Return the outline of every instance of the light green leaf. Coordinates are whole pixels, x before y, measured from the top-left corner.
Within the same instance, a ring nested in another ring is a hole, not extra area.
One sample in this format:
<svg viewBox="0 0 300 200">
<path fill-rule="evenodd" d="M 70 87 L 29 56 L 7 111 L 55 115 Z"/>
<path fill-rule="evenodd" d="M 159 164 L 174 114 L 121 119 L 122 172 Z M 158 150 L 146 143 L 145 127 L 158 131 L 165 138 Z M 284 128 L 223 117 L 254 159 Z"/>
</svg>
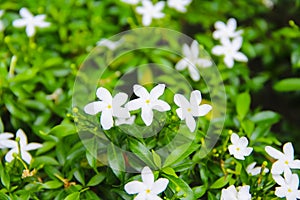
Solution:
<svg viewBox="0 0 300 200">
<path fill-rule="evenodd" d="M 75 192 L 67 196 L 64 200 L 80 200 L 80 193 L 79 192 Z"/>
<path fill-rule="evenodd" d="M 251 100 L 251 98 L 248 92 L 244 92 L 244 93 L 239 94 L 237 98 L 236 105 L 236 109 L 237 113 L 241 120 L 244 119 L 244 118 L 248 112 L 250 108 Z"/>
<path fill-rule="evenodd" d="M 218 189 L 223 188 L 227 183 L 228 185 L 229 180 L 230 180 L 232 175 L 228 175 L 224 177 L 222 177 L 220 178 L 215 181 L 210 187 L 210 189 Z"/>
<path fill-rule="evenodd" d="M 54 181 L 49 181 L 42 184 L 43 188 L 46 189 L 55 189 L 59 188 L 63 186 L 63 183 L 61 181 L 53 180 Z"/>
<path fill-rule="evenodd" d="M 195 197 L 196 199 L 197 197 L 197 199 L 202 197 L 206 192 L 207 189 L 206 186 L 202 185 L 203 186 L 199 186 L 195 187 L 192 189 L 194 193 Z"/>
<path fill-rule="evenodd" d="M 284 79 L 278 82 L 274 85 L 274 88 L 276 91 L 283 92 L 300 91 L 300 78 L 286 78 L 288 79 Z"/>
<path fill-rule="evenodd" d="M 105 179 L 106 175 L 105 173 L 101 173 L 97 174 L 91 178 L 87 184 L 87 186 L 94 186 L 98 185 Z"/>
<path fill-rule="evenodd" d="M 280 117 L 280 115 L 272 111 L 263 111 L 261 112 L 260 112 L 256 114 L 252 117 L 251 116 L 251 121 L 253 121 L 255 123 L 260 123 L 267 124 L 265 123 L 272 124 L 277 123 L 279 121 Z"/>
<path fill-rule="evenodd" d="M 112 143 L 110 143 L 107 147 L 107 156 L 109 165 L 118 178 L 120 178 L 122 177 L 122 173 L 121 172 L 125 171 L 125 163 L 122 150 L 118 147 L 117 147 Z"/>
<path fill-rule="evenodd" d="M 132 152 L 148 166 L 151 168 L 156 168 L 154 163 L 152 159 L 152 154 L 148 149 L 147 147 L 146 147 L 141 143 L 136 140 L 130 140 L 129 145 L 130 148 Z"/>
<path fill-rule="evenodd" d="M 183 180 L 181 178 L 177 178 L 171 175 L 164 174 L 163 176 L 167 178 L 169 180 L 169 184 L 168 187 L 172 188 L 173 192 L 178 191 L 179 188 L 178 196 L 183 196 L 183 197 L 179 199 L 184 200 L 195 200 L 194 194 L 192 190 L 188 184 Z"/>
<path fill-rule="evenodd" d="M 155 164 L 158 168 L 161 168 L 161 159 L 159 155 L 153 150 L 152 149 L 153 160 Z"/>
<path fill-rule="evenodd" d="M 167 168 L 163 168 L 162 171 L 163 172 L 166 174 L 173 176 L 177 178 L 178 178 L 178 177 L 174 169 L 170 167 L 165 167 Z"/>
</svg>

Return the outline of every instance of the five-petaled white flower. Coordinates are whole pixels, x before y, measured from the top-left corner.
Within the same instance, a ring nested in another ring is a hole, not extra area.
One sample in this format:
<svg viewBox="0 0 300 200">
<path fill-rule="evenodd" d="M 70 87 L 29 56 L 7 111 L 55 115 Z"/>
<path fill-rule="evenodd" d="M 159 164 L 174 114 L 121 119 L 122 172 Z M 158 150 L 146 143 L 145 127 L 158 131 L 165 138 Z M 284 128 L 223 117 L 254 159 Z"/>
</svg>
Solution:
<svg viewBox="0 0 300 200">
<path fill-rule="evenodd" d="M 280 185 L 280 187 L 276 187 L 275 190 L 275 194 L 277 197 L 284 198 L 285 196 L 286 200 L 293 200 L 300 199 L 300 190 L 298 190 L 299 184 L 299 178 L 297 174 L 291 174 L 293 173 L 289 170 L 285 170 L 284 174 L 284 178 L 280 175 L 273 175 L 273 179 L 277 182 L 276 183 Z"/>
<path fill-rule="evenodd" d="M 12 148 L 14 145 L 14 141 L 10 140 L 14 135 L 11 133 L 10 133 L 4 132 L 6 133 L 1 133 L 0 136 L 0 149 L 8 148 Z"/>
<path fill-rule="evenodd" d="M 164 101 L 158 99 L 164 92 L 165 88 L 165 84 L 159 84 L 152 89 L 149 93 L 145 88 L 140 85 L 135 84 L 133 88 L 135 95 L 139 97 L 138 99 L 135 99 L 127 103 L 127 107 L 130 111 L 140 109 L 140 107 L 142 111 L 141 116 L 145 124 L 148 126 L 152 123 L 153 119 L 153 110 L 156 110 L 160 112 L 164 112 L 170 110 L 170 105 Z"/>
<path fill-rule="evenodd" d="M 214 24 L 216 30 L 213 33 L 213 38 L 216 39 L 221 39 L 219 40 L 230 38 L 235 38 L 240 36 L 241 35 L 243 31 L 242 30 L 236 31 L 237 23 L 235 19 L 234 18 L 230 18 L 226 25 L 224 22 L 218 21 Z"/>
<path fill-rule="evenodd" d="M 134 123 L 136 117 L 137 116 L 133 115 L 128 118 L 116 118 L 115 123 L 116 126 L 119 126 L 124 124 L 131 125 Z"/>
<path fill-rule="evenodd" d="M 243 157 L 250 155 L 253 149 L 252 147 L 247 147 L 248 145 L 248 140 L 246 137 L 242 137 L 240 138 L 236 133 L 232 133 L 231 138 L 230 137 L 232 144 L 228 146 L 228 148 L 230 155 L 232 155 L 237 159 L 242 160 L 246 159 Z"/>
<path fill-rule="evenodd" d="M 234 187 L 236 186 L 232 185 L 225 189 L 222 189 L 221 196 L 221 200 L 251 200 L 252 197 L 249 191 L 250 190 L 250 186 L 247 185 L 236 188 Z"/>
<path fill-rule="evenodd" d="M 282 174 L 284 171 L 292 169 L 300 169 L 300 160 L 294 160 L 294 150 L 292 145 L 293 144 L 289 142 L 283 145 L 283 153 L 270 146 L 266 146 L 265 149 L 265 150 L 269 155 L 275 159 L 277 159 L 277 161 L 273 163 L 271 170 L 271 173 L 274 174 Z"/>
<path fill-rule="evenodd" d="M 196 81 L 200 80 L 200 76 L 197 66 L 200 67 L 209 67 L 212 65 L 212 61 L 208 59 L 204 58 L 199 58 L 199 46 L 196 40 L 194 40 L 191 45 L 191 47 L 190 47 L 186 44 L 183 45 L 182 51 L 185 57 L 180 60 L 176 65 L 176 69 L 180 71 L 185 69 L 187 66 L 190 75 L 193 80 Z"/>
<path fill-rule="evenodd" d="M 139 3 L 141 1 L 139 0 L 120 0 L 123 2 L 128 4 L 135 5 Z"/>
<path fill-rule="evenodd" d="M 251 175 L 254 176 L 255 176 L 261 173 L 262 167 L 254 167 L 256 166 L 256 162 L 254 162 L 250 164 L 246 167 L 246 172 Z M 266 173 L 270 172 L 268 171 L 270 170 L 266 168 L 265 167 L 263 172 Z"/>
<path fill-rule="evenodd" d="M 183 13 L 187 11 L 186 6 L 187 6 L 193 1 L 191 0 L 168 0 L 167 3 L 170 8 L 173 8 L 177 10 L 178 11 Z"/>
<path fill-rule="evenodd" d="M 122 92 L 118 93 L 113 97 L 112 96 L 108 90 L 102 87 L 99 87 L 96 92 L 96 96 L 102 101 L 97 101 L 87 104 L 84 108 L 84 110 L 87 114 L 94 115 L 100 112 L 102 112 L 100 120 L 100 122 L 104 130 L 108 130 L 112 127 L 114 122 L 113 117 L 128 118 L 130 117 L 130 114 L 127 108 L 122 107 L 123 104 L 127 101 L 128 95 Z"/>
<path fill-rule="evenodd" d="M 188 101 L 183 95 L 179 94 L 175 94 L 174 99 L 175 104 L 180 107 L 176 109 L 176 112 L 178 116 L 181 120 L 185 120 L 188 127 L 191 132 L 195 131 L 196 126 L 196 122 L 194 118 L 194 117 L 198 117 L 206 115 L 212 108 L 211 106 L 207 104 L 199 105 L 202 101 L 201 92 L 197 90 L 191 92 L 190 101 Z"/>
<path fill-rule="evenodd" d="M 143 0 L 142 2 L 142 6 L 136 8 L 137 13 L 143 15 L 142 20 L 143 25 L 145 26 L 149 26 L 151 23 L 153 18 L 155 19 L 159 19 L 164 17 L 165 15 L 162 11 L 165 5 L 165 2 L 161 1 L 160 1 L 154 5 L 153 5 L 151 1 L 147 0 Z"/>
<path fill-rule="evenodd" d="M 21 8 L 19 12 L 22 18 L 21 19 L 17 19 L 13 21 L 13 26 L 16 27 L 22 27 L 26 26 L 26 33 L 28 37 L 32 37 L 35 33 L 36 31 L 36 27 L 42 28 L 49 27 L 50 25 L 50 23 L 45 21 L 44 22 L 46 15 L 42 14 L 41 15 L 33 16 L 30 11 L 26 8 Z"/>
<path fill-rule="evenodd" d="M 118 41 L 112 41 L 108 39 L 101 39 L 101 40 L 97 42 L 97 46 L 103 46 L 108 48 L 109 49 L 113 51 L 114 50 L 117 48 L 123 43 L 122 39 L 121 39 Z"/>
<path fill-rule="evenodd" d="M 4 24 L 0 19 L 0 32 L 2 32 L 4 29 Z M 3 16 L 4 12 L 4 10 L 0 10 L 0 18 Z"/>
<path fill-rule="evenodd" d="M 222 45 L 218 45 L 214 47 L 213 46 L 212 53 L 218 56 L 223 55 L 224 55 L 224 62 L 228 68 L 232 68 L 234 64 L 234 60 L 242 62 L 247 62 L 248 60 L 248 59 L 243 53 L 239 52 L 240 47 L 241 49 L 243 39 L 241 38 L 243 37 L 236 37 L 238 38 L 234 38 L 231 42 L 231 40 L 227 38 L 222 39 L 221 42 Z"/>
<path fill-rule="evenodd" d="M 163 192 L 166 188 L 169 182 L 169 180 L 165 178 L 160 178 L 154 182 L 154 176 L 150 168 L 146 166 L 142 170 L 141 174 L 142 180 L 143 182 L 138 181 L 134 181 L 130 182 L 125 185 L 125 191 L 129 194 L 139 194 L 133 199 L 138 200 L 163 200 L 157 195 Z"/>
<path fill-rule="evenodd" d="M 7 162 L 11 162 L 14 158 L 14 154 L 20 154 L 20 156 L 26 163 L 30 164 L 32 157 L 28 151 L 33 150 L 35 150 L 42 147 L 42 144 L 36 143 L 29 143 L 28 145 L 27 137 L 23 130 L 19 128 L 16 134 L 16 138 L 19 138 L 19 142 L 13 141 L 6 144 L 7 148 L 13 148 L 6 154 L 5 159 Z"/>
</svg>

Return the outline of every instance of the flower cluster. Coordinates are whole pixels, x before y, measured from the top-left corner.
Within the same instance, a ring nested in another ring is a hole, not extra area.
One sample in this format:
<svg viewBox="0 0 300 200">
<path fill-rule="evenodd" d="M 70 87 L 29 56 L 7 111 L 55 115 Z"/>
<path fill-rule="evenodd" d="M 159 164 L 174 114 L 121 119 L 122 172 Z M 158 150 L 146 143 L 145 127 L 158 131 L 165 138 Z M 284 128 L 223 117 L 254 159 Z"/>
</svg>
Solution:
<svg viewBox="0 0 300 200">
<path fill-rule="evenodd" d="M 165 88 L 165 84 L 159 84 L 153 88 L 149 93 L 146 88 L 137 84 L 133 86 L 133 92 L 138 98 L 132 100 L 127 103 L 128 95 L 119 91 L 113 98 L 110 92 L 106 89 L 102 87 L 98 88 L 96 92 L 96 95 L 100 101 L 91 102 L 84 107 L 85 113 L 92 115 L 94 115 L 100 112 L 102 113 L 100 119 L 101 124 L 104 130 L 107 130 L 113 127 L 114 123 L 113 117 L 116 117 L 115 125 L 118 126 L 122 124 L 133 124 L 136 116 L 130 116 L 130 111 L 137 110 L 141 109 L 141 117 L 144 122 L 147 126 L 151 125 L 153 121 L 153 110 L 161 112 L 165 112 L 171 109 L 170 105 L 166 102 L 158 98 L 163 95 Z M 212 108 L 210 105 L 206 104 L 200 105 L 202 100 L 201 91 L 196 90 L 191 93 L 190 101 L 187 100 L 183 95 L 179 94 L 175 94 L 174 99 L 175 104 L 180 107 L 176 111 L 177 115 L 181 120 L 185 120 L 188 127 L 192 133 L 196 128 L 196 123 L 194 117 L 198 117 L 206 115 Z"/>
<path fill-rule="evenodd" d="M 235 19 L 234 18 L 230 18 L 226 25 L 224 22 L 218 21 L 215 24 L 215 29 L 216 29 L 213 33 L 213 38 L 219 40 L 221 44 L 214 47 L 213 46 L 212 52 L 213 54 L 218 56 L 223 55 L 224 57 L 224 62 L 228 68 L 232 68 L 234 64 L 234 60 L 242 62 L 246 62 L 249 60 L 248 59 L 243 53 L 239 52 L 240 49 L 242 45 L 243 39 L 241 36 L 242 32 L 241 30 L 237 31 L 236 32 L 237 23 Z"/>
<path fill-rule="evenodd" d="M 160 19 L 162 18 L 166 15 L 162 12 L 165 6 L 165 2 L 164 1 L 160 1 L 154 4 L 149 0 L 141 0 L 143 1 L 137 0 L 121 0 L 122 2 L 127 3 L 133 5 L 137 5 L 140 3 L 142 4 L 136 8 L 136 12 L 141 15 L 142 15 L 142 22 L 144 26 L 148 26 L 152 23 L 152 19 Z M 179 12 L 183 13 L 187 11 L 187 6 L 193 1 L 191 0 L 168 0 L 167 3 L 168 7 L 172 8 L 178 11 Z"/>
<path fill-rule="evenodd" d="M 0 136 L 0 149 L 10 148 L 11 150 L 6 153 L 5 160 L 8 162 L 12 162 L 10 161 L 14 160 L 15 156 L 14 154 L 19 154 L 22 159 L 23 160 L 28 164 L 30 164 L 32 157 L 29 153 L 28 151 L 37 149 L 42 147 L 42 145 L 38 143 L 29 143 L 28 145 L 27 137 L 23 130 L 19 129 L 16 134 L 16 141 L 10 139 L 14 136 L 12 133 L 1 133 Z"/>
</svg>

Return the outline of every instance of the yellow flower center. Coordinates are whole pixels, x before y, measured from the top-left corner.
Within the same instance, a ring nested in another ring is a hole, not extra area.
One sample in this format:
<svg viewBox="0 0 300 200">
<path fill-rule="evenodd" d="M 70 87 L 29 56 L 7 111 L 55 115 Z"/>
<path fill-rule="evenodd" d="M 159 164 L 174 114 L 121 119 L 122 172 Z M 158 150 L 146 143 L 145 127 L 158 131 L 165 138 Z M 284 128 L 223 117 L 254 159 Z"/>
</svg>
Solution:
<svg viewBox="0 0 300 200">
<path fill-rule="evenodd" d="M 284 163 L 287 165 L 290 163 L 286 160 Z"/>
<path fill-rule="evenodd" d="M 150 103 L 150 100 L 147 100 L 145 101 L 147 105 L 148 104 Z"/>
<path fill-rule="evenodd" d="M 150 189 L 146 189 L 146 193 L 148 194 L 152 191 Z"/>
<path fill-rule="evenodd" d="M 106 107 L 109 109 L 113 108 L 112 107 L 110 104 Z"/>
<path fill-rule="evenodd" d="M 190 108 L 188 108 L 187 111 L 190 112 L 193 110 Z"/>
<path fill-rule="evenodd" d="M 292 189 L 289 188 L 288 191 L 290 194 L 292 191 Z"/>
<path fill-rule="evenodd" d="M 240 151 L 240 148 L 238 147 L 235 149 L 238 151 Z"/>
</svg>

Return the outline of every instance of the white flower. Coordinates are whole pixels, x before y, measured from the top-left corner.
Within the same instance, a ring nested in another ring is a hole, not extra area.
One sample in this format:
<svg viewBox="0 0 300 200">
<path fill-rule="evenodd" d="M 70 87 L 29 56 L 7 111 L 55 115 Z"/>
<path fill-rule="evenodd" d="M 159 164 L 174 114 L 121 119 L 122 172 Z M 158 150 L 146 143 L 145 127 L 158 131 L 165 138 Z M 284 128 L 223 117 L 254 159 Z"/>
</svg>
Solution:
<svg viewBox="0 0 300 200">
<path fill-rule="evenodd" d="M 289 141 L 288 143 L 284 144 L 283 149 L 283 153 L 270 146 L 266 146 L 265 149 L 265 150 L 269 155 L 275 159 L 277 159 L 277 161 L 273 163 L 271 170 L 271 173 L 274 174 L 282 174 L 284 171 L 292 169 L 300 169 L 300 160 L 294 160 L 294 150 L 292 145 Z"/>
<path fill-rule="evenodd" d="M 0 136 L 0 149 L 8 148 L 12 148 L 14 145 L 14 141 L 10 140 L 10 137 L 11 139 L 14 135 L 11 133 L 1 133 Z"/>
<path fill-rule="evenodd" d="M 234 18 L 230 18 L 226 25 L 224 22 L 218 21 L 214 24 L 216 30 L 213 33 L 213 38 L 216 39 L 226 39 L 238 37 L 241 35 L 242 31 L 243 30 L 236 31 L 237 23 L 235 19 Z"/>
<path fill-rule="evenodd" d="M 230 155 L 232 155 L 237 159 L 242 160 L 246 159 L 243 157 L 250 155 L 253 149 L 252 147 L 247 147 L 248 145 L 248 139 L 245 137 L 241 137 L 241 138 L 235 133 L 234 132 L 231 136 L 231 140 L 232 144 L 228 146 L 228 148 Z"/>
<path fill-rule="evenodd" d="M 221 42 L 222 45 L 218 45 L 214 47 L 213 46 L 212 53 L 219 56 L 222 55 L 224 55 L 224 62 L 227 66 L 228 68 L 232 68 L 234 64 L 234 60 L 242 62 L 247 62 L 248 60 L 248 59 L 243 53 L 239 52 L 240 47 L 241 49 L 242 43 L 242 37 L 238 37 L 232 40 L 228 39 L 222 39 Z"/>
<path fill-rule="evenodd" d="M 136 110 L 141 108 L 142 111 L 141 116 L 145 124 L 148 126 L 152 123 L 153 119 L 153 110 L 156 110 L 160 112 L 164 112 L 170 110 L 170 108 L 169 104 L 162 100 L 157 99 L 164 93 L 165 88 L 165 84 L 159 84 L 150 91 L 150 93 L 143 87 L 140 85 L 135 84 L 133 88 L 135 95 L 139 97 L 138 99 L 135 99 L 129 102 L 128 102 L 127 106 L 130 111 L 132 110 Z"/>
<path fill-rule="evenodd" d="M 255 176 L 261 173 L 262 167 L 255 167 L 256 163 L 257 162 L 254 162 L 250 164 L 246 167 L 246 172 L 251 175 L 254 176 Z M 269 169 L 265 168 L 264 169 L 264 173 L 268 173 L 269 171 Z"/>
<path fill-rule="evenodd" d="M 102 46 L 106 47 L 111 50 L 113 51 L 114 50 L 119 47 L 122 43 L 123 42 L 122 39 L 118 41 L 114 41 L 116 42 L 106 39 L 101 39 L 101 40 L 97 42 L 97 46 Z"/>
<path fill-rule="evenodd" d="M 2 32 L 4 29 L 4 24 L 0 19 L 0 32 Z M 0 10 L 0 18 L 3 16 L 4 12 L 4 10 Z"/>
<path fill-rule="evenodd" d="M 299 178 L 297 174 L 291 174 L 293 173 L 289 170 L 285 170 L 284 174 L 284 178 L 280 175 L 273 175 L 273 179 L 277 182 L 276 183 L 280 185 L 280 187 L 276 187 L 275 190 L 275 194 L 277 197 L 284 198 L 284 197 L 288 200 L 295 200 L 300 198 L 300 190 L 298 190 L 299 182 Z"/>
<path fill-rule="evenodd" d="M 117 118 L 115 121 L 115 125 L 118 126 L 125 124 L 130 125 L 132 125 L 134 123 L 136 116 L 134 115 L 130 116 L 132 117 L 126 118 Z"/>
<path fill-rule="evenodd" d="M 96 92 L 96 96 L 102 101 L 97 101 L 87 104 L 84 108 L 84 110 L 87 114 L 94 115 L 100 112 L 102 112 L 100 120 L 100 122 L 104 130 L 108 130 L 112 127 L 114 122 L 113 117 L 128 118 L 130 117 L 130 114 L 127 108 L 122 107 L 123 104 L 127 101 L 128 95 L 122 92 L 118 93 L 113 97 L 111 96 L 110 92 L 106 89 L 102 87 L 99 87 Z"/>
<path fill-rule="evenodd" d="M 226 189 L 222 189 L 221 196 L 221 200 L 251 200 L 252 197 L 250 193 L 249 194 L 250 186 L 247 185 L 236 188 L 235 187 L 233 184 Z"/>
<path fill-rule="evenodd" d="M 144 182 L 137 181 L 133 181 L 126 184 L 124 188 L 127 193 L 130 194 L 139 194 L 133 199 L 138 200 L 163 200 L 157 195 L 163 192 L 166 188 L 169 182 L 169 180 L 165 178 L 160 178 L 156 181 L 154 183 L 154 176 L 150 168 L 146 166 L 142 170 L 141 174 L 142 180 Z"/>
<path fill-rule="evenodd" d="M 187 66 L 190 75 L 193 80 L 196 81 L 200 80 L 200 75 L 198 70 L 196 66 L 201 67 L 210 67 L 212 64 L 211 60 L 203 58 L 199 58 L 199 46 L 196 40 L 194 40 L 190 47 L 186 44 L 183 45 L 182 51 L 185 57 L 178 62 L 175 67 L 176 67 L 176 69 L 180 71 L 185 69 Z"/>
<path fill-rule="evenodd" d="M 120 0 L 123 2 L 129 4 L 134 5 L 138 4 L 140 0 Z"/>
<path fill-rule="evenodd" d="M 30 164 L 32 157 L 28 151 L 37 149 L 42 147 L 42 144 L 36 143 L 29 143 L 28 145 L 27 137 L 23 130 L 19 128 L 16 134 L 16 138 L 19 138 L 19 142 L 13 141 L 13 143 L 7 145 L 8 148 L 13 148 L 6 154 L 5 159 L 7 162 L 11 162 L 14 158 L 13 154 L 19 154 L 19 152 L 21 157 L 26 163 Z"/>
<path fill-rule="evenodd" d="M 167 3 L 170 8 L 173 8 L 177 10 L 178 11 L 183 13 L 187 11 L 186 6 L 187 6 L 193 1 L 191 0 L 168 0 Z"/>
<path fill-rule="evenodd" d="M 27 8 L 21 8 L 19 12 L 22 18 L 21 19 L 17 19 L 13 21 L 13 26 L 18 28 L 26 26 L 26 33 L 28 37 L 32 37 L 35 33 L 36 31 L 36 27 L 44 28 L 50 26 L 50 23 L 45 21 L 44 22 L 46 15 L 41 15 L 33 16 Z"/>
<path fill-rule="evenodd" d="M 149 26 L 151 23 L 153 18 L 155 19 L 159 19 L 164 17 L 165 15 L 166 14 L 162 13 L 163 7 L 164 9 L 165 2 L 161 1 L 160 1 L 154 5 L 153 5 L 151 1 L 147 0 L 143 0 L 142 2 L 142 6 L 136 8 L 137 13 L 143 15 L 142 22 L 144 26 Z"/>
<path fill-rule="evenodd" d="M 207 114 L 212 108 L 211 106 L 207 104 L 199 105 L 202 101 L 201 92 L 197 90 L 191 92 L 190 101 L 188 101 L 183 95 L 179 94 L 175 94 L 174 99 L 175 104 L 180 107 L 176 109 L 176 112 L 178 116 L 181 120 L 185 120 L 188 127 L 191 132 L 195 131 L 196 126 L 196 122 L 194 118 L 195 117 L 203 116 Z"/>
</svg>

